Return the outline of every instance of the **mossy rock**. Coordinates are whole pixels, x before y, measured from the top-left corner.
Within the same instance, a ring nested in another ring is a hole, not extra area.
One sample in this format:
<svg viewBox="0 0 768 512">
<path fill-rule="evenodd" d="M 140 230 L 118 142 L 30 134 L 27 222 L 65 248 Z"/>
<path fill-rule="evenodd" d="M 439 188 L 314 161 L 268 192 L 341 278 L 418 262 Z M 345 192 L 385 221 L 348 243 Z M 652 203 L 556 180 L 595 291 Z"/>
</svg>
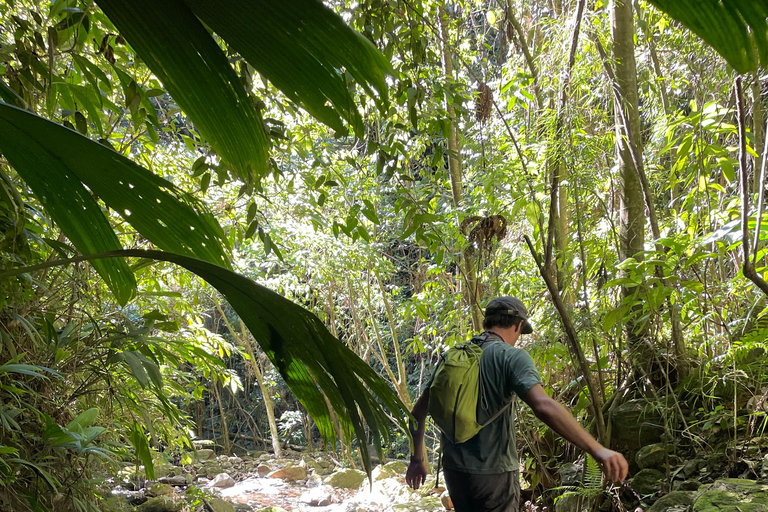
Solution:
<svg viewBox="0 0 768 512">
<path fill-rule="evenodd" d="M 647 512 L 681 512 L 690 510 L 695 500 L 697 493 L 689 491 L 673 491 L 658 499 L 650 508 Z"/>
<path fill-rule="evenodd" d="M 664 464 L 667 458 L 667 448 L 661 443 L 657 443 L 642 447 L 636 454 L 635 460 L 641 469 L 652 468 L 661 468 Z"/>
<path fill-rule="evenodd" d="M 665 476 L 663 473 L 655 469 L 643 469 L 634 476 L 631 481 L 631 486 L 634 491 L 641 495 L 647 496 L 648 495 L 654 494 L 661 489 L 661 483 Z"/>
<path fill-rule="evenodd" d="M 136 508 L 136 512 L 181 512 L 183 506 L 183 502 L 179 500 L 174 501 L 170 496 L 161 496 L 149 500 Z"/>
<path fill-rule="evenodd" d="M 235 507 L 230 503 L 218 497 L 215 497 L 208 500 L 208 506 L 213 509 L 214 512 L 235 512 Z"/>
<path fill-rule="evenodd" d="M 403 461 L 391 461 L 391 462 L 381 465 L 375 467 L 372 472 L 372 477 L 375 482 L 386 478 L 396 477 L 405 474 L 409 465 Z"/>
<path fill-rule="evenodd" d="M 581 507 L 579 510 L 579 501 L 580 497 L 577 493 L 567 493 L 557 498 L 555 502 L 555 512 L 586 512 L 592 509 L 593 500 L 585 496 L 581 497 Z"/>
<path fill-rule="evenodd" d="M 367 476 L 364 472 L 353 469 L 345 469 L 331 475 L 328 479 L 328 484 L 335 488 L 356 489 L 360 487 L 360 486 Z"/>
<path fill-rule="evenodd" d="M 146 496 L 151 497 L 168 496 L 173 494 L 173 487 L 166 483 L 152 483 L 147 487 L 146 492 Z"/>
<path fill-rule="evenodd" d="M 723 479 L 705 487 L 693 505 L 693 512 L 768 512 L 768 484 L 760 484 L 753 480 L 739 479 Z"/>
<path fill-rule="evenodd" d="M 124 496 L 118 495 L 110 495 L 101 501 L 101 505 L 104 511 L 105 512 L 132 512 L 134 508 L 129 505 L 127 500 Z"/>
<path fill-rule="evenodd" d="M 644 446 L 656 443 L 660 440 L 664 432 L 662 419 L 653 403 L 646 400 L 639 399 L 628 401 L 617 407 L 611 417 L 612 429 L 617 440 L 632 450 L 638 449 Z"/>
</svg>

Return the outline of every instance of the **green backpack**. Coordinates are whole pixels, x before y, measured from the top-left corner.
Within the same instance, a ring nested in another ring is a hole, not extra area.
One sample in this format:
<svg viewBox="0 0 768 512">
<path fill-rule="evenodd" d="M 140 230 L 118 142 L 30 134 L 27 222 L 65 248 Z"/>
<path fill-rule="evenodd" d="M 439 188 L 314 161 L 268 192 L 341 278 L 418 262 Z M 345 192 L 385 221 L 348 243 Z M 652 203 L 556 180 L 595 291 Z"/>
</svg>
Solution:
<svg viewBox="0 0 768 512">
<path fill-rule="evenodd" d="M 506 405 L 483 424 L 477 423 L 477 408 L 480 395 L 481 383 L 480 359 L 482 355 L 482 348 L 471 341 L 453 346 L 443 355 L 441 363 L 436 370 L 430 388 L 428 411 L 445 436 L 454 444 L 462 443 L 472 438 L 483 428 L 500 416 L 512 403 Z"/>
</svg>

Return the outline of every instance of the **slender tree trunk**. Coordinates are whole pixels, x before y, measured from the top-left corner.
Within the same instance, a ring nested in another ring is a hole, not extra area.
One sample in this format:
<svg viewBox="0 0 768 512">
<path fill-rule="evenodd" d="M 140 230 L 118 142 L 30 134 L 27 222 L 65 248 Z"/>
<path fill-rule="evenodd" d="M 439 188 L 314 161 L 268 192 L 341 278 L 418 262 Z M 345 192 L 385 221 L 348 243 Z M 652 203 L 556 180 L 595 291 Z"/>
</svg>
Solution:
<svg viewBox="0 0 768 512">
<path fill-rule="evenodd" d="M 226 413 L 218 387 L 218 383 L 216 379 L 212 379 L 211 383 L 215 398 L 218 404 L 221 422 L 221 431 L 223 439 L 223 445 L 226 456 L 231 454 L 231 448 L 230 444 L 228 422 L 227 423 Z"/>
<path fill-rule="evenodd" d="M 228 330 L 239 346 L 244 346 L 251 360 L 251 366 L 264 401 L 270 431 L 272 440 L 272 446 L 276 457 L 281 457 L 281 450 L 279 442 L 279 437 L 274 410 L 274 403 L 271 398 L 269 390 L 264 381 L 262 372 L 257 360 L 256 355 L 250 340 L 250 335 L 241 318 L 240 321 L 240 332 L 235 331 L 226 316 L 221 306 L 217 303 L 217 308 Z"/>
<path fill-rule="evenodd" d="M 765 124 L 764 108 L 762 100 L 762 84 L 760 78 L 760 72 L 753 73 L 752 92 L 752 119 L 753 149 L 758 154 L 762 154 Z M 753 164 L 753 185 L 752 189 L 753 193 L 759 192 L 760 172 L 762 162 L 760 157 L 754 157 Z"/>
<path fill-rule="evenodd" d="M 751 257 L 750 248 L 749 215 L 750 189 L 747 173 L 747 161 L 745 115 L 741 76 L 737 76 L 734 82 L 737 110 L 740 149 L 739 153 L 740 173 L 740 191 L 742 206 L 742 240 L 743 262 L 742 268 L 744 276 L 754 283 L 764 294 L 768 297 L 768 284 L 755 269 L 755 260 Z M 762 204 L 757 208 L 762 214 Z M 765 180 L 765 175 L 761 172 L 761 179 Z M 760 221 L 756 227 L 759 233 Z M 760 194 L 761 202 L 764 194 Z M 766 183 L 760 183 L 761 187 Z"/>
<path fill-rule="evenodd" d="M 638 156 L 642 154 L 634 39 L 633 9 L 630 0 L 611 0 L 610 10 L 613 58 L 615 65 L 615 75 L 619 97 L 615 99 L 616 153 L 622 186 L 620 212 L 620 247 L 622 259 L 633 257 L 640 261 L 645 239 L 645 207 L 641 182 L 630 152 L 634 148 Z M 627 322 L 627 338 L 629 347 L 641 364 L 650 362 L 653 355 L 645 340 L 647 329 L 633 319 Z M 624 285 L 623 294 L 625 298 L 635 297 L 639 290 L 637 286 Z M 630 138 L 638 144 L 633 148 L 629 147 Z M 638 311 L 642 306 L 638 303 L 633 307 Z M 625 137 L 625 129 L 630 135 Z M 626 119 L 621 116 L 623 111 Z"/>
<path fill-rule="evenodd" d="M 567 118 L 566 114 L 569 86 L 578 43 L 585 0 L 579 0 L 576 5 L 572 23 L 572 38 L 566 67 L 561 76 L 561 85 L 559 102 L 555 121 L 554 138 L 550 151 L 552 178 L 550 200 L 550 218 L 545 259 L 545 268 L 549 266 L 554 260 L 556 267 L 556 278 L 558 290 L 563 293 L 565 302 L 570 304 L 571 297 L 567 289 L 567 277 L 570 273 L 568 250 L 569 228 L 569 215 L 567 190 L 561 185 L 566 179 L 566 172 L 565 149 L 568 143 L 565 130 Z M 554 255 L 552 251 L 552 244 L 554 238 Z"/>
<path fill-rule="evenodd" d="M 448 148 L 449 168 L 453 206 L 457 210 L 461 207 L 463 200 L 462 165 L 461 160 L 458 130 L 456 125 L 457 119 L 455 109 L 448 94 L 445 94 L 446 110 L 449 117 L 449 129 Z M 479 330 L 482 323 L 482 315 L 480 307 L 481 297 L 477 276 L 477 271 L 474 258 L 469 251 L 465 249 L 461 264 L 467 291 L 465 297 L 471 312 L 472 323 L 475 330 Z M 442 43 L 443 62 L 447 88 L 454 81 L 453 58 L 448 35 L 448 17 L 445 4 L 441 2 L 438 12 Z M 458 217 L 456 223 L 460 223 Z"/>
<path fill-rule="evenodd" d="M 531 53 L 527 42 L 525 32 L 515 15 L 514 10 L 509 0 L 503 4 L 499 1 L 500 6 L 505 10 L 508 22 L 512 29 L 509 33 L 511 37 L 518 45 L 523 53 L 527 65 L 533 79 L 533 88 L 538 110 L 543 110 L 544 106 L 544 99 L 539 86 L 539 71 L 534 58 Z"/>
<path fill-rule="evenodd" d="M 279 436 L 274 409 L 274 403 L 270 395 L 269 389 L 264 380 L 263 375 L 250 339 L 241 320 L 241 331 L 243 333 L 242 341 L 251 360 L 251 364 L 256 380 L 264 401 L 271 438 L 271 442 L 275 457 L 280 457 L 282 452 L 279 440 Z"/>
</svg>

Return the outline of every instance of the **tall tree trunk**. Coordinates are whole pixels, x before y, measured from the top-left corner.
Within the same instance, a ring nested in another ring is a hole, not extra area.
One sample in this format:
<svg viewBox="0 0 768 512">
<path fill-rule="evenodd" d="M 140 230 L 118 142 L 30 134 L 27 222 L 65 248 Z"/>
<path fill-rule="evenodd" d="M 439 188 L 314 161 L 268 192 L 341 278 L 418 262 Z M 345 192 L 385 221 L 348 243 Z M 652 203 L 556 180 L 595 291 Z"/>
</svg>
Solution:
<svg viewBox="0 0 768 512">
<path fill-rule="evenodd" d="M 231 455 L 231 449 L 228 424 L 226 416 L 226 412 L 218 386 L 218 382 L 216 378 L 211 379 L 211 385 L 214 393 L 214 397 L 218 404 L 221 422 L 221 431 L 223 438 L 223 447 L 226 455 Z"/>
<path fill-rule="evenodd" d="M 252 344 L 241 320 L 241 332 L 243 332 L 242 340 L 247 352 L 250 356 L 252 369 L 254 372 L 258 386 L 262 394 L 265 406 L 271 438 L 271 442 L 275 457 L 280 457 L 282 452 L 279 440 L 279 436 L 274 409 L 274 403 L 270 395 L 269 390 L 265 382 Z"/>
<path fill-rule="evenodd" d="M 639 115 L 636 65 L 635 56 L 633 10 L 630 0 L 611 0 L 610 9 L 613 60 L 615 64 L 615 76 L 619 93 L 614 106 L 616 133 L 616 152 L 621 182 L 620 257 L 624 259 L 634 257 L 639 260 L 642 256 L 638 253 L 644 250 L 645 232 L 645 208 L 642 188 L 638 173 L 631 155 L 630 139 L 636 143 L 634 149 L 638 158 L 642 153 L 641 128 Z M 635 360 L 642 365 L 651 361 L 652 356 L 644 338 L 647 332 L 645 327 L 636 323 L 634 318 L 627 322 L 627 336 L 629 348 L 633 352 Z M 623 294 L 626 299 L 633 296 L 639 291 L 637 286 L 624 285 Z M 624 122 L 630 137 L 625 136 Z M 642 305 L 636 304 L 635 309 L 640 309 Z"/>
<path fill-rule="evenodd" d="M 453 205 L 456 210 L 461 207 L 463 200 L 462 165 L 461 160 L 458 130 L 456 124 L 456 111 L 447 92 L 444 99 L 449 119 L 448 155 Z M 465 250 L 460 267 L 462 271 L 466 285 L 466 292 L 464 296 L 470 308 L 473 328 L 479 330 L 482 323 L 482 315 L 480 307 L 481 296 L 477 278 L 477 271 L 474 258 L 469 250 Z M 442 43 L 443 62 L 446 79 L 446 90 L 454 80 L 453 57 L 448 35 L 448 17 L 445 4 L 441 2 L 438 12 Z"/>
<path fill-rule="evenodd" d="M 244 346 L 251 360 L 252 369 L 261 392 L 265 405 L 274 453 L 276 457 L 281 457 L 281 448 L 279 442 L 279 437 L 274 410 L 274 403 L 271 398 L 268 388 L 264 382 L 263 375 L 260 368 L 251 342 L 249 333 L 242 319 L 240 319 L 240 332 L 237 331 L 233 328 L 220 305 L 217 303 L 217 308 L 228 330 L 238 345 Z"/>
<path fill-rule="evenodd" d="M 752 92 L 752 97 L 753 101 L 752 106 L 752 119 L 753 149 L 758 155 L 762 155 L 765 124 L 764 108 L 762 100 L 762 83 L 760 79 L 760 72 L 753 73 Z M 759 192 L 760 172 L 762 161 L 761 157 L 754 157 L 753 164 L 753 183 L 752 192 L 755 193 Z"/>
</svg>

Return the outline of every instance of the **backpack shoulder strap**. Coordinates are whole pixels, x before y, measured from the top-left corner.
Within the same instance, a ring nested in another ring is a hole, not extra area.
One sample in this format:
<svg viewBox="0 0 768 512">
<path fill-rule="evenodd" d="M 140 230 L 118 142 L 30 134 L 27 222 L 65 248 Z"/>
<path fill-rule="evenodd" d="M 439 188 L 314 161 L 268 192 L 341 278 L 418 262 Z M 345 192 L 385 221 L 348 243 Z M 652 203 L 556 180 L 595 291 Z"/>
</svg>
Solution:
<svg viewBox="0 0 768 512">
<path fill-rule="evenodd" d="M 511 406 L 514 401 L 514 400 L 508 403 L 504 406 L 498 411 L 487 421 L 483 424 L 483 427 L 487 426 L 495 420 L 504 412 Z"/>
</svg>

